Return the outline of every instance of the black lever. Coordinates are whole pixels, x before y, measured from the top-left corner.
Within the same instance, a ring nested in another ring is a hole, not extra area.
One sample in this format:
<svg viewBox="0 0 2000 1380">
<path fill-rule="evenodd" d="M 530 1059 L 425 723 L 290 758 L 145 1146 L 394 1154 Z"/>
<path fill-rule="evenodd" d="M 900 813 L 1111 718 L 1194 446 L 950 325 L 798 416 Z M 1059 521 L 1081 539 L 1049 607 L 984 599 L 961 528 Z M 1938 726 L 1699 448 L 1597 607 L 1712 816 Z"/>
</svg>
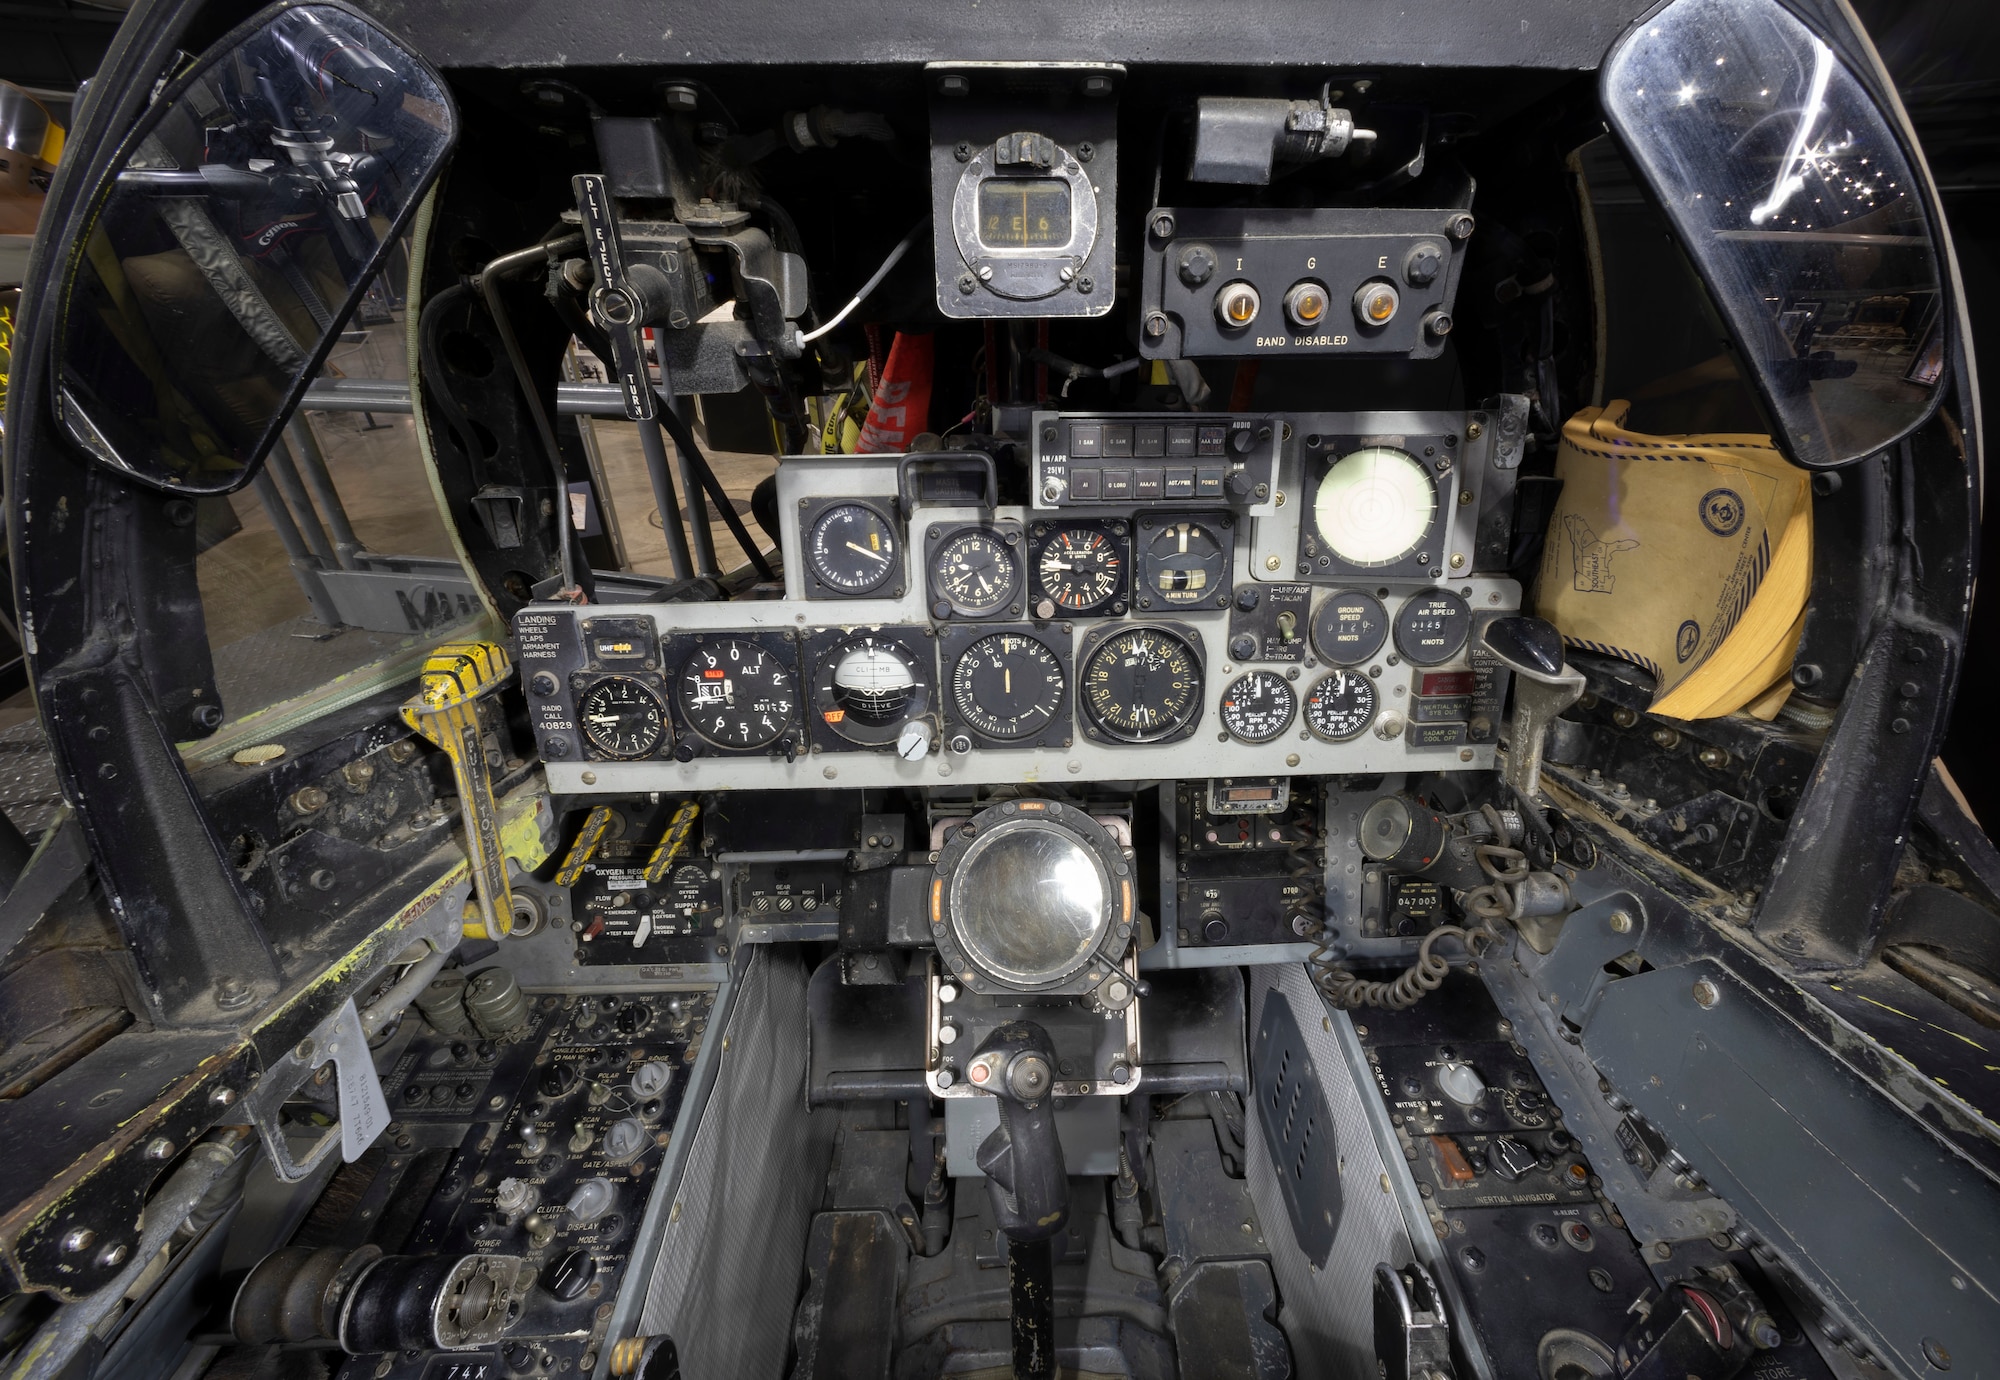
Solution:
<svg viewBox="0 0 2000 1380">
<path fill-rule="evenodd" d="M 665 298 L 665 280 L 658 270 L 644 264 L 625 270 L 613 202 L 603 175 L 579 173 L 571 181 L 582 222 L 585 247 L 596 282 L 590 298 L 591 315 L 609 339 L 614 359 L 605 362 L 617 374 L 627 418 L 639 424 L 641 442 L 675 578 L 684 579 L 698 573 L 690 555 L 660 429 L 659 415 L 644 354 L 642 328 Z"/>
<path fill-rule="evenodd" d="M 1057 1062 L 1049 1035 L 1038 1023 L 1018 1021 L 999 1026 L 983 1041 L 968 1068 L 969 1081 L 998 1098 L 1000 1124 L 979 1147 L 974 1159 L 984 1174 L 997 1225 L 1008 1239 L 1014 1369 L 1017 1380 L 1048 1380 L 1056 1374 L 1052 1238 L 1066 1226 L 1069 1205 L 1067 1172 L 1054 1118 L 1053 1091 Z"/>
</svg>

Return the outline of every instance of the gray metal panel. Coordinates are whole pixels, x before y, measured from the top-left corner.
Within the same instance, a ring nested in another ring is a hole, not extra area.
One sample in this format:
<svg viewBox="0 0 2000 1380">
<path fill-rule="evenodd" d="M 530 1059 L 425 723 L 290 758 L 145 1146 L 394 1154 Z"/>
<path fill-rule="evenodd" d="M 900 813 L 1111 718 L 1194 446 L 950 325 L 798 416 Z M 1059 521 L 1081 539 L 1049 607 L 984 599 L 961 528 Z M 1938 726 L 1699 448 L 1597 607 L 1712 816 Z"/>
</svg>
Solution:
<svg viewBox="0 0 2000 1380">
<path fill-rule="evenodd" d="M 1336 1031 L 1354 1046 L 1351 1021 L 1344 1013 L 1329 1013 L 1301 964 L 1251 970 L 1251 1028 L 1259 1028 L 1266 1001 L 1288 1002 L 1321 1082 L 1333 1121 L 1335 1161 L 1344 1203 L 1326 1268 L 1313 1267 L 1292 1237 L 1288 1214 L 1259 1116 L 1246 1116 L 1247 1177 L 1284 1303 L 1279 1320 L 1292 1344 L 1298 1375 L 1304 1380 L 1378 1380 L 1373 1342 L 1372 1281 L 1376 1263 L 1407 1264 L 1414 1258 L 1405 1219 L 1362 1099 L 1376 1096 L 1371 1088 L 1360 1087 Z M 1409 1177 L 1399 1157 L 1393 1171 L 1404 1180 Z"/>
<path fill-rule="evenodd" d="M 938 61 L 1106 61 L 1224 66 L 1447 67 L 1594 69 L 1618 34 L 1648 7 L 1649 0 L 1516 0 L 1506 5 L 1460 0 L 1394 6 L 1358 0 L 1312 6 L 1278 0 L 1158 0 L 1080 5 L 1067 0 L 1023 0 L 990 13 L 965 6 L 883 5 L 863 0 L 808 5 L 751 3 L 717 5 L 688 0 L 667 4 L 495 4 L 490 0 L 363 0 L 366 9 L 433 62 L 446 67 L 609 66 L 748 64 L 870 65 Z"/>
<path fill-rule="evenodd" d="M 698 1127 L 686 1171 L 671 1206 L 637 1330 L 643 1335 L 669 1334 L 677 1344 L 684 1373 L 695 1376 L 778 1377 L 787 1354 L 801 1258 L 811 1214 L 821 1201 L 831 1157 L 832 1113 L 805 1110 L 806 975 L 794 954 L 761 947 L 752 955 L 725 1029 L 717 1084 Z"/>
<path fill-rule="evenodd" d="M 550 789 L 568 795 L 701 790 L 910 787 L 1053 781 L 1155 780 L 1235 775 L 1326 775 L 1493 769 L 1497 747 L 1493 741 L 1439 749 L 1412 748 L 1406 733 L 1387 740 L 1370 731 L 1351 741 L 1327 744 L 1296 723 L 1276 740 L 1258 745 L 1218 740 L 1221 697 L 1239 667 L 1227 657 L 1228 608 L 1175 609 L 1170 618 L 1200 632 L 1205 658 L 1202 716 L 1192 736 L 1178 743 L 1147 745 L 1104 744 L 1079 736 L 1067 747 L 941 752 L 911 763 L 892 752 L 806 753 L 794 761 L 762 756 L 698 757 L 691 761 L 606 762 L 544 759 Z M 803 633 L 835 626 L 931 625 L 922 559 L 931 527 L 980 520 L 975 508 L 922 507 L 908 517 L 904 536 L 905 590 L 902 598 L 804 599 L 799 502 L 836 494 L 884 500 L 896 493 L 898 457 L 784 457 L 777 472 L 787 599 L 742 603 L 593 605 L 592 615 L 651 617 L 663 632 L 778 628 Z M 1293 502 L 1252 523 L 1252 540 L 1238 542 L 1232 579 L 1237 584 L 1279 578 L 1263 569 L 1266 549 L 1296 558 L 1301 504 Z M 1307 414 L 1330 434 L 1382 434 L 1460 428 L 1465 413 Z M 1517 610 L 1522 592 L 1512 579 L 1452 575 L 1444 587 L 1467 592 L 1478 621 Z M 1412 670 L 1389 663 L 1385 646 L 1377 717 L 1407 713 Z M 1450 511 L 1449 551 L 1470 550 L 1473 507 Z M 1426 581 L 1383 581 L 1391 616 L 1406 598 L 1438 586 Z M 1052 637 L 1067 625 L 1073 648 L 1093 629 L 1121 621 L 1087 618 L 1048 624 Z M 1061 518 L 1125 517 L 1155 504 L 1066 509 Z M 1302 697 L 1327 669 L 1309 661 L 1296 685 Z M 1021 508 L 1000 507 L 994 515 L 1026 523 L 1031 515 Z M 1468 469 L 1483 455 L 1483 442 L 1466 446 Z M 1285 488 L 1297 494 L 1297 461 L 1292 459 Z M 1315 603 L 1331 595 L 1332 586 L 1314 591 Z M 534 607 L 570 614 L 568 605 Z"/>
<path fill-rule="evenodd" d="M 1794 1270 L 1866 1322 L 1875 1344 L 1909 1374 L 1927 1373 L 1927 1342 L 1987 1373 L 2000 1350 L 2000 1194 L 1991 1180 L 1929 1136 L 1915 1120 L 1883 1103 L 1858 1077 L 1719 964 L 1704 960 L 1680 967 L 1659 969 L 1610 984 L 1583 1033 L 1584 1048 L 1614 1085 L 1654 1122 L 1754 1231 Z"/>
</svg>

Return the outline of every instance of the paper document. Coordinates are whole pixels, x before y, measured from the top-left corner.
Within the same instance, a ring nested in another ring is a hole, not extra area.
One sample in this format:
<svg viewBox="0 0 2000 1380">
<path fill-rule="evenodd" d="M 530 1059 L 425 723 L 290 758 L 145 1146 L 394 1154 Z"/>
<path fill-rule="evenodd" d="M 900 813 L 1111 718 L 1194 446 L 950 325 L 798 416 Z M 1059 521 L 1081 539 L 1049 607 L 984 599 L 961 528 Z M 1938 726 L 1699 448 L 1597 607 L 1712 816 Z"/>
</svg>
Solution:
<svg viewBox="0 0 2000 1380">
<path fill-rule="evenodd" d="M 1766 436 L 1737 434 L 1653 436 L 1621 428 L 1630 404 L 1616 401 L 1603 409 L 1583 409 L 1565 425 L 1555 474 L 1564 483 L 1545 543 L 1536 597 L 1538 612 L 1558 627 L 1570 645 L 1630 661 L 1656 677 L 1653 712 L 1679 719 L 1717 717 L 1745 708 L 1767 720 L 1782 705 L 1801 628 L 1811 569 L 1809 474 L 1789 464 Z"/>
</svg>

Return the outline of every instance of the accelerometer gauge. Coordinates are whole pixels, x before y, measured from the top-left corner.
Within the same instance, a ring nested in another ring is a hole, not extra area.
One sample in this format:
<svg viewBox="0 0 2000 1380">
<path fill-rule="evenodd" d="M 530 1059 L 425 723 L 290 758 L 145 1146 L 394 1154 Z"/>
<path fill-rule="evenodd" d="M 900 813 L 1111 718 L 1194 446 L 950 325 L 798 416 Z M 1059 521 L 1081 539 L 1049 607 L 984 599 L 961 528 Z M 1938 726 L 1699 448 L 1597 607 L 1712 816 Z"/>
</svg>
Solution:
<svg viewBox="0 0 2000 1380">
<path fill-rule="evenodd" d="M 969 528 L 952 535 L 932 556 L 929 569 L 937 616 L 982 617 L 1019 604 L 1022 579 L 1017 552 L 1018 537 L 1012 542 L 995 529 Z"/>
<path fill-rule="evenodd" d="M 1378 702 L 1375 686 L 1368 677 L 1352 671 L 1338 670 L 1318 681 L 1307 697 L 1305 711 L 1306 724 L 1317 736 L 1330 741 L 1344 741 L 1360 735 L 1372 720 Z"/>
<path fill-rule="evenodd" d="M 798 704 L 793 675 L 776 653 L 757 643 L 741 639 L 725 638 L 702 642 L 684 664 L 675 691 L 677 708 L 690 728 L 704 740 L 721 748 L 752 750 L 773 744 L 792 725 Z"/>
<path fill-rule="evenodd" d="M 812 520 L 805 543 L 807 562 L 811 575 L 822 587 L 842 595 L 862 595 L 879 588 L 898 570 L 900 557 L 894 526 L 884 514 L 869 504 L 845 501 L 826 508 Z"/>
<path fill-rule="evenodd" d="M 1454 592 L 1441 590 L 1414 596 L 1397 613 L 1395 628 L 1396 646 L 1407 660 L 1416 665 L 1435 665 L 1452 659 L 1465 647 L 1471 632 L 1471 609 L 1464 599 Z"/>
<path fill-rule="evenodd" d="M 610 676 L 597 681 L 585 692 L 579 704 L 580 725 L 589 745 L 604 757 L 620 760 L 639 759 L 653 754 L 668 736 L 664 707 L 655 692 L 637 680 L 624 676 Z"/>
<path fill-rule="evenodd" d="M 1388 618 L 1383 606 L 1374 596 L 1358 591 L 1338 591 L 1323 601 L 1313 615 L 1311 623 L 1312 646 L 1321 658 L 1332 665 L 1356 665 L 1371 658 L 1381 649 L 1388 632 Z"/>
<path fill-rule="evenodd" d="M 1314 504 L 1314 526 L 1329 555 L 1353 567 L 1390 566 L 1413 555 L 1423 545 L 1437 515 L 1437 493 L 1433 478 L 1422 463 L 1407 452 L 1390 446 L 1367 446 L 1333 461 L 1319 482 Z"/>
<path fill-rule="evenodd" d="M 873 747 L 894 743 L 904 722 L 930 711 L 934 674 L 919 655 L 903 640 L 884 633 L 866 633 L 838 639 L 815 654 L 814 709 L 819 721 L 849 742 Z"/>
<path fill-rule="evenodd" d="M 1088 723 L 1106 735 L 1130 743 L 1156 742 L 1183 735 L 1200 713 L 1201 675 L 1197 651 L 1184 636 L 1165 628 L 1143 626 L 1117 631 L 1085 655 L 1079 675 L 1079 702 Z"/>
<path fill-rule="evenodd" d="M 1231 547 L 1214 518 L 1199 520 L 1179 519 L 1168 522 L 1149 536 L 1140 536 L 1139 599 L 1163 605 L 1184 606 L 1211 603 L 1219 591 L 1227 591 Z"/>
<path fill-rule="evenodd" d="M 1055 528 L 1042 538 L 1033 556 L 1038 599 L 1046 599 L 1058 610 L 1073 613 L 1088 613 L 1110 606 L 1112 612 L 1123 612 L 1125 584 L 1125 557 L 1122 540 L 1103 527 L 1095 525 L 1072 525 Z"/>
<path fill-rule="evenodd" d="M 1067 687 L 1065 673 L 1056 653 L 1039 640 L 1022 634 L 996 633 L 977 639 L 960 654 L 951 671 L 951 689 L 954 710 L 963 722 L 987 738 L 1003 740 L 1025 739 L 1051 724 L 1061 707 Z"/>
<path fill-rule="evenodd" d="M 1263 743 L 1275 739 L 1289 727 L 1297 710 L 1297 696 L 1291 685 L 1281 674 L 1259 670 L 1242 675 L 1225 688 L 1220 705 L 1220 715 L 1223 726 L 1234 738 L 1247 743 Z"/>
</svg>

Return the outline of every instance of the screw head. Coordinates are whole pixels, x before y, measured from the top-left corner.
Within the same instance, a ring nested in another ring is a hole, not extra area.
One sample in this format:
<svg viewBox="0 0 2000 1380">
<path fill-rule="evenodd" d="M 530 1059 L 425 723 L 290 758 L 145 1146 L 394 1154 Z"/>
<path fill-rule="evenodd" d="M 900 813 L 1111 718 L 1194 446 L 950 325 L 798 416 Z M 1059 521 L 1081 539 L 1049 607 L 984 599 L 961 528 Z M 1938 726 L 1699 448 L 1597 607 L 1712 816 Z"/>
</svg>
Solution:
<svg viewBox="0 0 2000 1380">
<path fill-rule="evenodd" d="M 1170 212 L 1162 211 L 1155 215 L 1151 223 L 1151 228 L 1154 235 L 1160 239 L 1164 240 L 1172 238 L 1176 229 L 1176 220 Z"/>
<path fill-rule="evenodd" d="M 1473 233 L 1475 223 L 1471 214 L 1461 213 L 1452 217 L 1447 225 L 1447 231 L 1452 238 L 1463 241 Z"/>
<path fill-rule="evenodd" d="M 954 156 L 957 161 L 962 163 L 969 162 L 974 154 L 971 144 L 965 141 L 959 141 L 954 148 Z"/>
<path fill-rule="evenodd" d="M 66 1253 L 74 1253 L 88 1249 L 95 1241 L 95 1233 L 87 1228 L 74 1228 L 61 1238 L 61 1249 Z"/>
<path fill-rule="evenodd" d="M 1157 339 L 1163 337 L 1168 330 L 1169 322 L 1164 312 L 1154 311 L 1148 313 L 1145 319 L 1144 327 L 1146 335 L 1150 338 Z"/>
<path fill-rule="evenodd" d="M 957 281 L 957 290 L 964 295 L 971 295 L 977 288 L 977 281 L 970 272 L 960 275 Z"/>
<path fill-rule="evenodd" d="M 1085 274 L 1078 277 L 1075 281 L 1076 288 L 1079 293 L 1087 295 L 1094 291 L 1094 280 L 1091 275 Z"/>
<path fill-rule="evenodd" d="M 1693 985 L 1692 994 L 1696 1004 L 1704 1009 L 1713 1008 L 1720 999 L 1720 991 L 1711 980 L 1705 978 L 1699 980 Z"/>
<path fill-rule="evenodd" d="M 1921 1343 L 1922 1351 L 1928 1363 L 1939 1370 L 1949 1370 L 1952 1365 L 1952 1358 L 1949 1352 L 1939 1340 L 1933 1337 L 1924 1337 Z"/>
</svg>

